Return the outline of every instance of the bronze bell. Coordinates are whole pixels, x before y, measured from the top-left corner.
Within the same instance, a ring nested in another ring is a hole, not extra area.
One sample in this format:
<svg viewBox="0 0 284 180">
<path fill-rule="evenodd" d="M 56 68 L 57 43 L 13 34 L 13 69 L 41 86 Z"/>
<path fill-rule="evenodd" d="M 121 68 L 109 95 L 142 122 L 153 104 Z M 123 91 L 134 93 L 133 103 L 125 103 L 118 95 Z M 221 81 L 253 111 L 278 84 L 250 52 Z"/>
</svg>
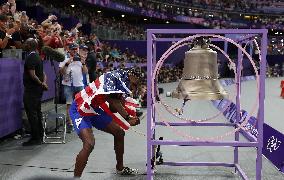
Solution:
<svg viewBox="0 0 284 180">
<path fill-rule="evenodd" d="M 183 71 L 183 75 L 181 80 L 176 90 L 169 94 L 174 98 L 187 100 L 191 99 L 192 100 L 196 99 L 203 100 L 214 100 L 223 99 L 228 97 L 227 93 L 221 85 L 218 79 L 217 58 L 217 52 L 216 52 L 209 48 L 209 42 L 201 38 L 202 43 L 199 39 L 190 50 L 185 53 L 184 67 Z"/>
</svg>

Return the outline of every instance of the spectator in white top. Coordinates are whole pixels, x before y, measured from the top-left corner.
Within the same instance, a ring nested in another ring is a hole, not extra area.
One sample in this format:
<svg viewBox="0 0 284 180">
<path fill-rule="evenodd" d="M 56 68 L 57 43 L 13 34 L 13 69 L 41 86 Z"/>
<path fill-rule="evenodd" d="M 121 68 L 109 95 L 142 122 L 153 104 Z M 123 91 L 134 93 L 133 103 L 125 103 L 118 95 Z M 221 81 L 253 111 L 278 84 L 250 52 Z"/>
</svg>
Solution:
<svg viewBox="0 0 284 180">
<path fill-rule="evenodd" d="M 59 70 L 63 77 L 62 84 L 64 88 L 64 94 L 66 99 L 67 109 L 67 132 L 70 134 L 73 128 L 72 121 L 70 120 L 69 111 L 70 106 L 73 100 L 76 93 L 80 92 L 84 88 L 83 79 L 83 73 L 87 73 L 88 71 L 87 67 L 85 62 L 86 58 L 85 56 L 80 56 L 78 53 L 78 45 L 76 44 L 71 44 L 69 47 L 69 53 L 67 53 L 67 57 L 66 57 L 65 61 L 61 62 L 59 65 L 60 70 Z"/>
</svg>

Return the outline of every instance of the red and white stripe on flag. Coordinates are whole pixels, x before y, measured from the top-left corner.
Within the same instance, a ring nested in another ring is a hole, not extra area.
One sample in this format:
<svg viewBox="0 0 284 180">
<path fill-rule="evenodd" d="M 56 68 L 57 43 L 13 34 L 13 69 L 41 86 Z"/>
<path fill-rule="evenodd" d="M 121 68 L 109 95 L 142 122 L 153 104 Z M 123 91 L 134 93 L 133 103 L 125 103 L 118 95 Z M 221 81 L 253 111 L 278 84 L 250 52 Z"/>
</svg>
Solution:
<svg viewBox="0 0 284 180">
<path fill-rule="evenodd" d="M 91 116 L 98 115 L 91 106 L 92 99 L 95 98 L 101 94 L 100 92 L 103 91 L 103 86 L 104 76 L 101 76 L 84 89 L 75 95 L 75 100 L 77 104 L 77 109 L 81 116 Z"/>
<path fill-rule="evenodd" d="M 93 82 L 88 85 L 85 89 L 80 92 L 76 94 L 75 99 L 78 108 L 77 109 L 81 116 L 91 116 L 98 115 L 91 106 L 92 99 L 95 98 L 99 98 L 100 95 L 105 94 L 109 94 L 108 92 L 104 92 L 103 88 L 104 80 L 104 76 L 101 76 Z M 130 124 L 118 113 L 113 113 L 109 108 L 109 106 L 107 102 L 105 102 L 99 106 L 101 108 L 108 114 L 109 114 L 118 125 L 125 130 L 129 130 Z M 132 116 L 136 116 L 136 111 L 139 106 L 139 103 L 131 97 L 127 97 L 125 100 L 125 104 L 124 107 L 127 113 Z"/>
<path fill-rule="evenodd" d="M 103 110 L 113 118 L 114 122 L 118 124 L 119 126 L 125 130 L 128 130 L 130 128 L 130 124 L 118 113 L 113 113 L 109 108 L 109 104 L 106 102 L 100 106 Z M 136 111 L 139 106 L 139 103 L 132 98 L 128 97 L 125 99 L 125 103 L 124 107 L 128 114 L 132 116 L 136 116 Z"/>
</svg>

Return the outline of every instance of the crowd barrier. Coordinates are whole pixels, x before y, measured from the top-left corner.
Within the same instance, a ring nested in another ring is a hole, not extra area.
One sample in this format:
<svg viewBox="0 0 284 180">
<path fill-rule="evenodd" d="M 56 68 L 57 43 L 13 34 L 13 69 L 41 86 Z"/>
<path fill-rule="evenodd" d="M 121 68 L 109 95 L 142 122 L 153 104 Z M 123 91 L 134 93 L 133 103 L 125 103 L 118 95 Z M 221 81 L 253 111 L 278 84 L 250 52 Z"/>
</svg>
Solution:
<svg viewBox="0 0 284 180">
<path fill-rule="evenodd" d="M 0 59 L 0 92 L 1 96 L 0 105 L 0 138 L 9 134 L 21 128 L 22 124 L 21 117 L 22 113 L 21 109 L 22 109 L 23 90 L 22 85 L 22 74 L 23 70 L 22 65 L 22 61 L 14 59 L 8 59 Z"/>
<path fill-rule="evenodd" d="M 1 96 L 0 105 L 0 138 L 14 132 L 22 127 L 22 122 L 23 94 L 23 79 L 24 61 L 18 59 L 8 58 L 0 58 L 0 92 Z M 55 97 L 55 86 L 54 81 L 56 76 L 53 65 L 54 65 L 57 70 L 58 64 L 59 63 L 46 60 L 43 63 L 45 72 L 47 76 L 47 83 L 49 87 L 48 91 L 45 91 L 42 98 L 42 101 L 46 101 Z"/>
</svg>

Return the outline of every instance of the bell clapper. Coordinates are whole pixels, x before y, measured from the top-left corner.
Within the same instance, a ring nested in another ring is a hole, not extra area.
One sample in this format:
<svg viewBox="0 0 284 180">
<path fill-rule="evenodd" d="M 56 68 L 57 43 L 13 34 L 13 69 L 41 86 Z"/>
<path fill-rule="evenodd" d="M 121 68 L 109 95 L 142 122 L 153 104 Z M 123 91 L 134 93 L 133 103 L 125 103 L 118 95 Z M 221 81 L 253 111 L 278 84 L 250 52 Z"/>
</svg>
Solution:
<svg viewBox="0 0 284 180">
<path fill-rule="evenodd" d="M 175 110 L 179 115 L 183 115 L 183 109 L 177 108 Z"/>
<path fill-rule="evenodd" d="M 175 109 L 178 114 L 179 112 L 179 115 L 183 115 L 183 110 L 186 103 L 186 102 L 190 100 L 191 99 L 184 99 L 184 101 L 181 108 L 180 109 L 178 108 Z"/>
</svg>

